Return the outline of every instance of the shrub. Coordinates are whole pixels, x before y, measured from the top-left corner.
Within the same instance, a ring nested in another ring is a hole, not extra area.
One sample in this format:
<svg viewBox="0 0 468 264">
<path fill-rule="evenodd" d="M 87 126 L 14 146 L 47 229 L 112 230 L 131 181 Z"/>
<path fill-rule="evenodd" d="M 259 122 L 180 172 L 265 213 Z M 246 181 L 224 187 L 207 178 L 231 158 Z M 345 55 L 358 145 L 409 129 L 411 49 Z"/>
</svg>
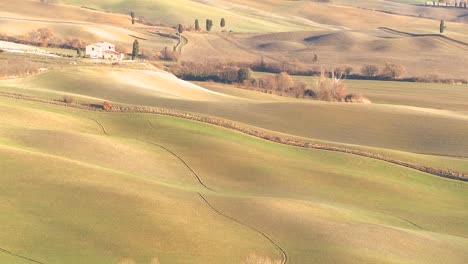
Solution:
<svg viewBox="0 0 468 264">
<path fill-rule="evenodd" d="M 361 95 L 351 94 L 347 94 L 345 98 L 345 102 L 352 103 L 356 103 L 369 104 L 372 102 L 369 99 Z"/>
<path fill-rule="evenodd" d="M 55 35 L 54 34 L 50 29 L 46 28 L 40 28 L 35 31 L 33 31 L 28 34 L 28 38 L 31 42 L 36 43 L 37 43 L 41 46 L 45 47 L 49 46 L 49 43 L 53 41 L 55 39 Z"/>
<path fill-rule="evenodd" d="M 277 84 L 277 88 L 280 93 L 283 94 L 288 90 L 294 86 L 294 82 L 290 75 L 285 72 L 281 72 L 275 76 L 276 78 Z"/>
<path fill-rule="evenodd" d="M 307 83 L 303 82 L 298 82 L 300 83 L 296 83 L 291 87 L 290 92 L 294 97 L 299 98 L 301 97 L 304 98 L 307 85 Z"/>
<path fill-rule="evenodd" d="M 369 77 L 376 77 L 379 72 L 379 71 L 378 67 L 374 65 L 370 65 L 366 64 L 361 68 L 361 72 L 364 76 Z"/>
<path fill-rule="evenodd" d="M 249 68 L 243 67 L 238 70 L 238 75 L 237 80 L 239 83 L 243 83 L 246 79 L 247 80 L 251 79 L 251 70 Z"/>
<path fill-rule="evenodd" d="M 220 82 L 221 81 L 227 83 L 231 83 L 238 82 L 238 77 L 239 69 L 236 67 L 226 67 L 226 68 L 221 70 L 219 73 Z"/>
<path fill-rule="evenodd" d="M 25 76 L 36 73 L 43 67 L 48 65 L 43 63 L 33 61 L 22 57 L 14 57 L 12 58 L 8 58 L 5 60 L 0 60 L 0 77 L 16 77 Z"/>
<path fill-rule="evenodd" d="M 346 75 L 347 76 L 351 75 L 353 71 L 353 67 L 349 66 L 346 66 L 344 70 Z"/>
<path fill-rule="evenodd" d="M 346 86 L 341 78 L 343 76 L 337 76 L 333 70 L 331 73 L 331 77 L 328 77 L 326 71 L 322 68 L 321 74 L 316 84 L 316 95 L 319 100 L 335 102 L 343 102 L 346 94 Z"/>
<path fill-rule="evenodd" d="M 83 49 L 85 48 L 87 43 L 86 42 L 85 40 L 78 38 L 77 38 L 70 37 L 66 39 L 65 43 L 69 46 L 74 49 Z"/>
<path fill-rule="evenodd" d="M 387 78 L 391 78 L 393 79 L 402 77 L 403 75 L 406 71 L 404 67 L 400 65 L 388 63 L 387 62 L 383 70 L 382 71 L 382 76 Z"/>
<path fill-rule="evenodd" d="M 110 102 L 106 101 L 104 101 L 102 105 L 102 108 L 107 111 L 110 110 L 111 110 L 112 106 Z"/>
<path fill-rule="evenodd" d="M 306 89 L 304 92 L 304 96 L 314 98 L 318 97 L 317 96 L 314 90 L 310 89 Z"/>
<path fill-rule="evenodd" d="M 166 47 L 161 51 L 160 58 L 162 59 L 170 61 L 178 61 L 180 55 L 177 51 L 171 50 L 170 50 Z"/>
<path fill-rule="evenodd" d="M 64 96 L 63 98 L 63 102 L 64 102 L 68 104 L 70 104 L 74 102 L 74 101 L 73 97 L 69 96 Z"/>
</svg>

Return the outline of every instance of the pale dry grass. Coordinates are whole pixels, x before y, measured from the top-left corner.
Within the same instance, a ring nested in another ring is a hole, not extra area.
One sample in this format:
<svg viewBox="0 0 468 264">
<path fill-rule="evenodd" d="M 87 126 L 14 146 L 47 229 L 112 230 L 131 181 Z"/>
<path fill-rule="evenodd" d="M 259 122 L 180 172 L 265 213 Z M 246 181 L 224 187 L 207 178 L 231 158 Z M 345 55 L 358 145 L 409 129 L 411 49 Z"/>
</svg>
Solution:
<svg viewBox="0 0 468 264">
<path fill-rule="evenodd" d="M 281 260 L 273 259 L 267 256 L 263 256 L 253 253 L 249 255 L 244 263 L 245 264 L 281 264 Z"/>
<path fill-rule="evenodd" d="M 117 263 L 120 264 L 136 264 L 136 263 L 133 259 L 129 258 L 125 258 L 121 260 Z"/>
</svg>

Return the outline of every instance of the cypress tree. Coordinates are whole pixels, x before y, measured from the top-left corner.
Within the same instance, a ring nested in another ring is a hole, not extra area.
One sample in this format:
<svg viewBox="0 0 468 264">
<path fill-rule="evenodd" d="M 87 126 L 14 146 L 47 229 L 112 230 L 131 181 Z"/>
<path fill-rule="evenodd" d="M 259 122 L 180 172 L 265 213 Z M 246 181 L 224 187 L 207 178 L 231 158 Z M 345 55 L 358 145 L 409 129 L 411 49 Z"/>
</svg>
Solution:
<svg viewBox="0 0 468 264">
<path fill-rule="evenodd" d="M 440 32 L 441 34 L 445 32 L 444 31 L 446 27 L 444 20 L 441 20 L 440 23 Z"/>
<path fill-rule="evenodd" d="M 130 14 L 132 21 L 131 19 L 133 25 L 134 23 L 135 25 L 135 14 L 132 10 Z"/>
<path fill-rule="evenodd" d="M 213 21 L 211 19 L 207 19 L 206 22 L 206 29 L 208 32 L 211 31 L 213 25 Z"/>
<path fill-rule="evenodd" d="M 225 19 L 223 18 L 222 17 L 220 24 L 221 28 L 224 28 L 226 25 Z"/>
<path fill-rule="evenodd" d="M 133 44 L 132 55 L 132 60 L 133 60 L 138 56 L 139 50 L 139 43 L 137 39 L 136 38 Z"/>
<path fill-rule="evenodd" d="M 184 28 L 182 24 L 179 24 L 178 27 L 178 33 L 181 34 L 184 32 Z"/>
</svg>

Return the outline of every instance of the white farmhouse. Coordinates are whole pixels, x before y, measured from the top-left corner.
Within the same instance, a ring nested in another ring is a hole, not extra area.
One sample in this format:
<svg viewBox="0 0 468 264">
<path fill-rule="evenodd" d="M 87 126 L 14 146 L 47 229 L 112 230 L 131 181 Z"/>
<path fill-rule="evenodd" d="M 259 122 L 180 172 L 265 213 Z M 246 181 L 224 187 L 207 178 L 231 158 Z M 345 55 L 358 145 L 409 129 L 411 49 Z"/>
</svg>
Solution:
<svg viewBox="0 0 468 264">
<path fill-rule="evenodd" d="M 115 47 L 115 45 L 110 43 L 104 42 L 99 42 L 101 43 L 96 43 L 86 46 L 86 56 L 89 56 L 90 58 L 97 59 L 107 59 L 118 60 L 122 60 L 124 56 L 124 54 L 116 52 Z"/>
</svg>

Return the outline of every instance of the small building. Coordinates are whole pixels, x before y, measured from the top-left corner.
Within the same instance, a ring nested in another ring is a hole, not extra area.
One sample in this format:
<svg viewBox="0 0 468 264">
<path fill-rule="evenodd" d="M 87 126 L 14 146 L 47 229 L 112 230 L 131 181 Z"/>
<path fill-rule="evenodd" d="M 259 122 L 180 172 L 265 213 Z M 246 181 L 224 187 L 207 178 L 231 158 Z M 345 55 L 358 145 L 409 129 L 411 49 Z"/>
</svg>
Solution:
<svg viewBox="0 0 468 264">
<path fill-rule="evenodd" d="M 100 42 L 98 43 L 91 44 L 87 46 L 86 47 L 86 56 L 89 56 L 90 58 L 97 59 L 104 59 L 121 60 L 124 58 L 124 54 L 116 52 L 115 47 L 115 45 L 110 43 L 104 42 Z"/>
</svg>

